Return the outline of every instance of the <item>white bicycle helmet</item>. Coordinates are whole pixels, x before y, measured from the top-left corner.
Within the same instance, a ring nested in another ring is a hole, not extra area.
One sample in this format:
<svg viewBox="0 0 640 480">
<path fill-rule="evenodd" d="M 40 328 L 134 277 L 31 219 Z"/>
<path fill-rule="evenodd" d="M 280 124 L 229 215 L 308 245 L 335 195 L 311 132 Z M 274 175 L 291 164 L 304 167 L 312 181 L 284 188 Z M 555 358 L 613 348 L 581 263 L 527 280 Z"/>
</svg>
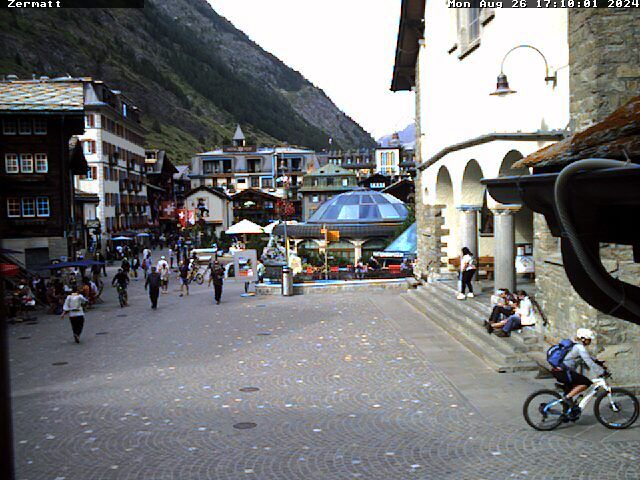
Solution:
<svg viewBox="0 0 640 480">
<path fill-rule="evenodd" d="M 576 333 L 576 337 L 579 339 L 585 339 L 594 340 L 595 338 L 595 334 L 591 329 L 585 328 L 579 328 Z"/>
</svg>

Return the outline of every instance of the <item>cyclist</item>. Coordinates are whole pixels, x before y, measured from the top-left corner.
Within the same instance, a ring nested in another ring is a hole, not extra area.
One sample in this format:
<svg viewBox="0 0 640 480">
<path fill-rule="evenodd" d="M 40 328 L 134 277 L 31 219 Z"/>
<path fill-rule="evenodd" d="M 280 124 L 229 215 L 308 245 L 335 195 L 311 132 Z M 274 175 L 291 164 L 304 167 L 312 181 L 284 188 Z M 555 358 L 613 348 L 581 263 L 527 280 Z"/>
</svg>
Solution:
<svg viewBox="0 0 640 480">
<path fill-rule="evenodd" d="M 565 368 L 552 368 L 552 375 L 564 386 L 564 392 L 563 401 L 570 407 L 574 406 L 574 398 L 589 387 L 592 383 L 591 380 L 577 371 L 578 367 L 582 365 L 587 366 L 592 377 L 600 377 L 605 371 L 603 367 L 604 362 L 599 361 L 591 356 L 586 349 L 596 337 L 592 330 L 585 328 L 579 328 L 576 333 L 576 341 L 564 358 L 563 363 Z"/>
<path fill-rule="evenodd" d="M 119 268 L 117 273 L 112 280 L 112 286 L 116 286 L 117 283 L 117 288 L 118 292 L 122 291 L 125 301 L 125 305 L 128 305 L 127 286 L 129 282 L 129 278 L 122 268 Z"/>
</svg>

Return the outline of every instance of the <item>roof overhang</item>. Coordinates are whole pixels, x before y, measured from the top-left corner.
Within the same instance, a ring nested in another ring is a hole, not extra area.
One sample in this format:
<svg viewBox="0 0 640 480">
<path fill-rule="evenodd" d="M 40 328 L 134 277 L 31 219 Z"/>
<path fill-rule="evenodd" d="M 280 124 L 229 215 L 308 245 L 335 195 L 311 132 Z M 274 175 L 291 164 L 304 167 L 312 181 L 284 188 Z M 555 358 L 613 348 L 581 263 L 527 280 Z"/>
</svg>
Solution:
<svg viewBox="0 0 640 480">
<path fill-rule="evenodd" d="M 403 91 L 410 90 L 415 84 L 415 72 L 419 49 L 419 41 L 423 38 L 424 32 L 424 17 L 426 0 L 402 0 L 401 13 L 397 43 L 394 68 L 391 87 L 391 91 Z"/>
<path fill-rule="evenodd" d="M 481 180 L 495 200 L 503 204 L 524 204 L 535 212 L 543 214 L 553 236 L 561 238 L 562 264 L 569 280 L 575 290 L 585 301 L 598 310 L 636 324 L 640 324 L 640 315 L 635 305 L 640 305 L 640 287 L 614 278 L 604 267 L 600 257 L 600 247 L 602 243 L 633 246 L 634 262 L 640 263 L 640 237 L 635 219 L 640 218 L 640 165 L 631 164 L 622 168 L 610 168 L 577 172 L 571 178 L 571 183 L 564 188 L 555 189 L 560 172 Z M 558 193 L 569 200 L 569 212 L 560 217 L 557 200 Z M 569 220 L 579 237 L 571 239 L 562 224 Z M 587 256 L 581 254 L 580 250 L 588 252 Z"/>
</svg>

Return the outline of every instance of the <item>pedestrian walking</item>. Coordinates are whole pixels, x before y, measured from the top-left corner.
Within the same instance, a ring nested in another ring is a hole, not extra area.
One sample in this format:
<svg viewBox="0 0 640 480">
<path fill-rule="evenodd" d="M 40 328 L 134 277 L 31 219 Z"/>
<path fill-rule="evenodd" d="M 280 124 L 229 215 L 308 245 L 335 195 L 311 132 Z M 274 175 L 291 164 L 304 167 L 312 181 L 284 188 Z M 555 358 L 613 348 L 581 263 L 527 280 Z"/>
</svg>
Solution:
<svg viewBox="0 0 640 480">
<path fill-rule="evenodd" d="M 258 278 L 258 283 L 263 283 L 266 269 L 264 263 L 260 260 L 257 261 L 256 271 Z"/>
<path fill-rule="evenodd" d="M 174 268 L 174 252 L 173 248 L 170 247 L 168 250 L 169 260 L 169 264 L 170 262 L 169 268 L 172 269 Z"/>
<path fill-rule="evenodd" d="M 141 270 L 142 268 L 144 278 L 146 279 L 148 275 L 148 260 L 145 258 L 143 258 L 141 264 Z"/>
<path fill-rule="evenodd" d="M 220 304 L 223 287 L 224 277 L 224 269 L 217 259 L 216 259 L 211 267 L 210 279 L 212 280 L 214 287 L 214 297 L 216 304 Z"/>
<path fill-rule="evenodd" d="M 147 277 L 145 284 L 145 289 L 149 288 L 148 289 L 152 309 L 157 309 L 157 304 L 160 290 L 161 282 L 161 275 L 157 272 L 156 267 L 151 267 L 151 271 Z"/>
<path fill-rule="evenodd" d="M 80 344 L 80 336 L 82 332 L 85 318 L 84 317 L 83 305 L 88 303 L 88 299 L 78 293 L 78 287 L 74 286 L 71 293 L 65 300 L 63 307 L 63 311 L 60 318 L 63 319 L 68 315 L 69 316 L 75 342 Z"/>
<path fill-rule="evenodd" d="M 138 256 L 135 256 L 132 261 L 132 265 L 131 265 L 133 273 L 135 280 L 139 279 L 138 278 L 138 270 L 140 267 L 140 260 Z"/>
<path fill-rule="evenodd" d="M 188 259 L 184 259 L 182 264 L 179 269 L 180 280 L 181 282 L 180 292 L 179 296 L 182 297 L 183 295 L 183 290 L 186 290 L 186 295 L 189 296 L 189 263 Z"/>
<path fill-rule="evenodd" d="M 165 263 L 161 267 L 159 272 L 161 280 L 161 289 L 163 294 L 167 294 L 168 292 L 168 285 L 170 274 L 170 270 Z"/>
<path fill-rule="evenodd" d="M 107 276 L 106 269 L 106 260 L 103 254 L 98 249 L 95 256 L 95 260 L 99 262 L 102 262 L 102 265 L 98 265 L 99 269 L 98 268 L 98 273 L 99 273 L 101 269 L 105 277 Z"/>
</svg>

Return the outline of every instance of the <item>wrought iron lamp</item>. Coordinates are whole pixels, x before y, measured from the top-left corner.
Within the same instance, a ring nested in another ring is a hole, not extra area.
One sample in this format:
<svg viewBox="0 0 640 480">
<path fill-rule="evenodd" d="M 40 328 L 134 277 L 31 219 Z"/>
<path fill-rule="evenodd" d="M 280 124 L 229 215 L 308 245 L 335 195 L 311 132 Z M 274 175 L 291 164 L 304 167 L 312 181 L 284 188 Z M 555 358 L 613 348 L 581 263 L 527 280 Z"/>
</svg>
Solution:
<svg viewBox="0 0 640 480">
<path fill-rule="evenodd" d="M 504 64 L 507 57 L 510 53 L 517 49 L 524 48 L 529 48 L 534 50 L 543 58 L 545 65 L 545 82 L 552 82 L 554 87 L 557 85 L 557 72 L 550 76 L 548 63 L 546 58 L 539 49 L 530 45 L 519 45 L 514 47 L 507 52 L 503 58 L 501 64 L 501 71 L 497 78 L 497 86 L 495 91 L 490 94 L 496 96 L 507 96 L 505 95 L 516 93 L 516 91 L 510 88 L 506 74 L 504 72 Z"/>
</svg>

